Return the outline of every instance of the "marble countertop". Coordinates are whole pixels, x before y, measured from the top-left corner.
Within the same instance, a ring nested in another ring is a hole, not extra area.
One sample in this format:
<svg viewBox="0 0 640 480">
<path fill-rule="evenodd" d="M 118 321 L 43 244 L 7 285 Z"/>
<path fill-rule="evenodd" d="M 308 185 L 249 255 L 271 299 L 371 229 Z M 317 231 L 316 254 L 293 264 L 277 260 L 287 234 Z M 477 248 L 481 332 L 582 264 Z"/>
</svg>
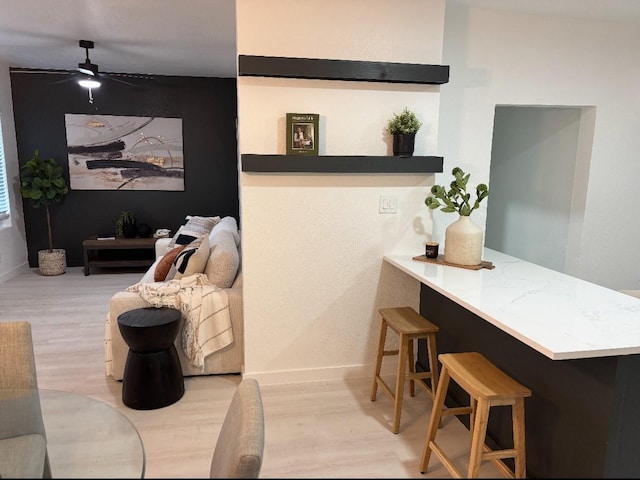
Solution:
<svg viewBox="0 0 640 480">
<path fill-rule="evenodd" d="M 412 260 L 412 255 L 385 255 L 384 260 L 405 272 L 551 359 L 556 360 L 640 354 L 640 299 L 486 248 L 482 258 L 495 264 L 495 269 L 472 270 Z"/>
</svg>

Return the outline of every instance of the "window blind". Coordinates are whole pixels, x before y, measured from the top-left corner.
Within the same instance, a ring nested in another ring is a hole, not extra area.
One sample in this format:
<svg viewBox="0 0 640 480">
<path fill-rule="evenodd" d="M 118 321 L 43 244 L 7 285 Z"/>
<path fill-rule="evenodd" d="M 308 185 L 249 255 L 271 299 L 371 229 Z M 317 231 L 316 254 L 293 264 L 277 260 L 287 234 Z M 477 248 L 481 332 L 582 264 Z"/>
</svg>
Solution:
<svg viewBox="0 0 640 480">
<path fill-rule="evenodd" d="M 1 124 L 0 125 L 0 220 L 8 218 L 9 214 L 9 202 L 7 182 L 7 178 L 5 160 L 4 154 L 2 133 Z"/>
</svg>

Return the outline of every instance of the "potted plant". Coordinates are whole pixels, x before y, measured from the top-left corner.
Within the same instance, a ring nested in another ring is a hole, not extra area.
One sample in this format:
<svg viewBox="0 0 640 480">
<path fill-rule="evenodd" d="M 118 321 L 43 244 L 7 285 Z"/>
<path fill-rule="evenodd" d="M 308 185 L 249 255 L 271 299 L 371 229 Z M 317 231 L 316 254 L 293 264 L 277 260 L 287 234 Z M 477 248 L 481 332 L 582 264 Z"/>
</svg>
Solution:
<svg viewBox="0 0 640 480">
<path fill-rule="evenodd" d="M 387 130 L 393 137 L 393 152 L 394 156 L 409 157 L 413 155 L 415 139 L 415 135 L 423 124 L 406 106 L 400 114 L 394 113 L 393 117 L 387 122 Z"/>
<path fill-rule="evenodd" d="M 483 243 L 483 230 L 469 219 L 471 213 L 478 208 L 482 200 L 489 196 L 489 190 L 486 184 L 480 183 L 475 188 L 475 200 L 471 201 L 471 194 L 467 190 L 467 185 L 471 174 L 465 173 L 460 167 L 456 167 L 451 171 L 454 178 L 450 185 L 448 191 L 444 186 L 438 185 L 432 186 L 429 196 L 425 199 L 425 204 L 431 209 L 440 208 L 443 212 L 459 214 L 459 219 L 447 227 L 445 234 L 445 247 L 444 260 L 449 263 L 464 265 L 480 265 Z"/>
<path fill-rule="evenodd" d="M 30 200 L 35 208 L 45 206 L 48 234 L 48 241 L 49 249 L 38 251 L 38 264 L 40 271 L 43 275 L 59 275 L 65 273 L 66 267 L 66 251 L 62 249 L 53 249 L 51 218 L 49 206 L 54 203 L 59 203 L 68 192 L 67 182 L 63 175 L 63 169 L 52 157 L 46 160 L 39 157 L 39 150 L 36 149 L 31 159 L 21 166 L 20 171 L 21 182 L 20 191 L 23 198 Z"/>
<path fill-rule="evenodd" d="M 119 215 L 118 219 L 116 223 L 116 233 L 117 237 L 132 238 L 136 236 L 136 231 L 135 218 L 133 213 L 129 211 L 121 211 Z"/>
</svg>

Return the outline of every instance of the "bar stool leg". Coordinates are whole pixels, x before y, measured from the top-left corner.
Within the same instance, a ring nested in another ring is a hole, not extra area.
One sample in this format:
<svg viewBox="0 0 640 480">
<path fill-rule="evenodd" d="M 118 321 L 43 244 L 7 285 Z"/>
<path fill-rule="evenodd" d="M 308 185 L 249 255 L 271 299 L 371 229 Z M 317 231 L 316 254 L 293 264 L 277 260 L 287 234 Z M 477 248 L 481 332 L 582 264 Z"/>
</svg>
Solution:
<svg viewBox="0 0 640 480">
<path fill-rule="evenodd" d="M 431 334 L 427 336 L 427 341 L 429 360 L 429 366 L 431 374 L 431 390 L 434 397 L 438 386 L 438 365 L 436 345 L 436 339 L 435 334 Z"/>
<path fill-rule="evenodd" d="M 387 329 L 387 321 L 383 318 L 381 322 L 379 341 L 376 364 L 375 373 L 373 379 L 372 389 L 371 394 L 371 401 L 375 401 L 377 397 L 378 379 L 381 371 L 381 367 L 384 354 L 384 348 L 386 339 Z"/>
<path fill-rule="evenodd" d="M 396 382 L 396 388 L 394 406 L 394 412 L 393 433 L 397 434 L 399 431 L 400 419 L 401 415 L 404 389 L 406 367 L 408 350 L 408 343 L 410 340 L 408 336 L 401 334 L 400 337 L 400 348 L 398 358 L 398 368 Z"/>
<path fill-rule="evenodd" d="M 477 409 L 478 403 L 477 399 L 470 396 L 470 407 L 471 409 L 469 421 L 469 428 L 470 436 L 469 440 L 471 449 L 474 436 L 475 420 Z"/>
<path fill-rule="evenodd" d="M 477 403 L 477 408 L 475 414 L 475 420 L 473 423 L 473 430 L 469 465 L 467 478 L 477 478 L 481 464 L 485 437 L 487 428 L 490 403 L 483 399 L 480 399 Z"/>
<path fill-rule="evenodd" d="M 439 426 L 441 423 L 442 412 L 444 407 L 444 403 L 449 384 L 450 378 L 448 370 L 445 365 L 443 367 L 440 376 L 435 396 L 426 439 L 425 440 L 420 462 L 420 469 L 421 473 L 425 473 L 427 469 L 431 452 L 431 444 L 434 440 Z"/>
<path fill-rule="evenodd" d="M 410 378 L 410 396 L 413 397 L 415 396 L 415 382 L 413 374 L 415 374 L 414 351 L 414 340 L 411 338 L 409 338 L 408 343 L 408 348 L 407 359 Z"/>
<path fill-rule="evenodd" d="M 526 466 L 525 443 L 525 427 L 524 404 L 524 398 L 517 398 L 512 408 L 513 436 L 514 444 L 514 448 L 516 452 L 514 478 L 526 478 Z"/>
</svg>

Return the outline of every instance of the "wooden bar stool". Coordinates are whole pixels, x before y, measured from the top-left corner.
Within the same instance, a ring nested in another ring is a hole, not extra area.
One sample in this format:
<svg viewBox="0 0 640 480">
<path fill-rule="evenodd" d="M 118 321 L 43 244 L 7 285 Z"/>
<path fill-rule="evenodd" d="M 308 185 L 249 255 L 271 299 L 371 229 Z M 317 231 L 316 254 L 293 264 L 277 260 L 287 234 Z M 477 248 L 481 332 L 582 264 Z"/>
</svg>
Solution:
<svg viewBox="0 0 640 480">
<path fill-rule="evenodd" d="M 399 429 L 403 398 L 405 380 L 410 379 L 410 395 L 415 397 L 415 380 L 420 380 L 418 383 L 433 399 L 438 385 L 438 370 L 436 344 L 435 336 L 439 328 L 420 315 L 412 307 L 397 307 L 395 308 L 381 308 L 379 312 L 382 318 L 377 359 L 371 394 L 371 401 L 376 401 L 378 384 L 387 393 L 394 402 L 393 433 L 398 433 Z M 413 339 L 427 339 L 429 362 L 429 372 L 415 373 Z M 380 374 L 383 356 L 398 355 L 398 363 L 395 392 L 385 383 Z M 384 350 L 388 327 L 399 335 L 399 350 Z M 422 379 L 431 378 L 431 389 Z"/>
<path fill-rule="evenodd" d="M 507 477 L 526 478 L 524 398 L 531 396 L 531 391 L 508 376 L 479 353 L 475 352 L 442 354 L 438 357 L 442 365 L 441 373 L 420 464 L 420 472 L 426 472 L 431 452 L 435 453 L 450 473 L 456 478 L 464 477 L 435 441 L 436 434 L 442 415 L 453 415 L 470 414 L 471 450 L 467 478 L 474 478 L 478 476 L 481 463 L 486 460 L 491 460 Z M 485 443 L 490 407 L 512 405 L 513 438 L 514 448 L 493 451 Z M 470 395 L 470 406 L 446 409 L 444 403 L 450 379 L 452 379 Z M 515 458 L 515 473 L 500 459 Z"/>
</svg>

